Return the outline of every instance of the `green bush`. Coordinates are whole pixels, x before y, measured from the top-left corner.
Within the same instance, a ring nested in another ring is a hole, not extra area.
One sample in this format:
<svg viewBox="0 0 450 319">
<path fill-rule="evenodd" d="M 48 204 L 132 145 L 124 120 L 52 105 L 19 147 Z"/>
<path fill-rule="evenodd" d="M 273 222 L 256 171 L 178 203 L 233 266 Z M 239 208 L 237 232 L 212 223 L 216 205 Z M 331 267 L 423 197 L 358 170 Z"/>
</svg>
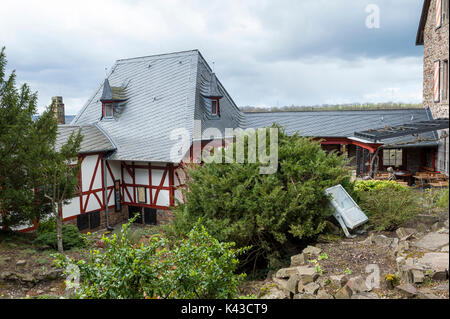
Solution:
<svg viewBox="0 0 450 319">
<path fill-rule="evenodd" d="M 57 263 L 61 268 L 70 269 L 69 264 L 77 265 L 80 273 L 81 281 L 79 287 L 75 287 L 75 297 L 80 298 L 123 299 L 166 298 L 235 298 L 238 294 L 238 286 L 245 274 L 238 275 L 234 274 L 238 261 L 237 257 L 243 250 L 234 249 L 232 243 L 221 243 L 209 235 L 202 226 L 196 225 L 188 234 L 186 238 L 170 245 L 167 240 L 154 235 L 145 246 L 142 242 L 139 246 L 129 240 L 129 231 L 130 223 L 123 225 L 119 235 L 113 234 L 110 238 L 103 237 L 106 247 L 105 251 L 92 250 L 86 260 L 71 260 L 61 254 L 57 255 Z M 169 246 L 176 247 L 170 250 Z"/>
<path fill-rule="evenodd" d="M 33 244 L 39 246 L 48 246 L 52 248 L 57 249 L 57 239 L 56 222 L 54 218 L 39 223 L 37 232 L 38 234 L 37 238 L 33 242 Z M 69 224 L 63 224 L 62 229 L 63 241 L 63 245 L 64 249 L 68 249 L 80 247 L 84 247 L 85 243 L 83 238 L 76 226 Z"/>
<path fill-rule="evenodd" d="M 407 221 L 415 217 L 419 211 L 419 205 L 418 198 L 413 190 L 394 182 L 385 182 L 381 183 L 377 183 L 376 186 L 367 188 L 359 186 L 357 190 L 359 201 L 358 203 L 362 209 L 369 217 L 369 222 L 375 229 L 380 231 L 385 230 L 394 230 Z"/>
<path fill-rule="evenodd" d="M 407 186 L 400 184 L 395 181 L 381 180 L 358 180 L 354 182 L 354 187 L 356 192 L 370 191 L 371 190 L 384 188 L 389 187 L 402 190 L 409 188 Z"/>
<path fill-rule="evenodd" d="M 296 135 L 288 136 L 280 128 L 278 136 L 278 171 L 274 174 L 266 175 L 260 174 L 260 163 L 233 163 L 207 163 L 187 169 L 190 177 L 188 184 L 189 192 L 185 192 L 186 202 L 176 208 L 174 221 L 167 231 L 179 235 L 187 234 L 199 218 L 209 234 L 221 241 L 228 242 L 236 242 L 237 247 L 253 246 L 241 259 L 241 266 L 253 266 L 259 261 L 263 261 L 270 266 L 279 261 L 286 253 L 289 246 L 299 240 L 312 239 L 324 231 L 326 220 L 333 214 L 328 204 L 329 200 L 323 191 L 328 187 L 341 184 L 351 192 L 349 171 L 346 165 L 347 160 L 333 152 L 327 154 L 321 147 L 319 142 Z"/>
</svg>

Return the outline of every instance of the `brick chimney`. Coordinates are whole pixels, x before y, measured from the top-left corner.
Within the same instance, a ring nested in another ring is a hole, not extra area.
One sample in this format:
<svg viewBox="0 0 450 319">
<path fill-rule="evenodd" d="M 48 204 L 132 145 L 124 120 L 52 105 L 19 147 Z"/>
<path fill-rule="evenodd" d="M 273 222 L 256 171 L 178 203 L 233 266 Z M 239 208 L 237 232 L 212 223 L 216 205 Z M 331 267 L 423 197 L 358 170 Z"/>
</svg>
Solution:
<svg viewBox="0 0 450 319">
<path fill-rule="evenodd" d="M 60 96 L 54 96 L 56 97 L 52 97 L 52 104 L 55 105 L 55 109 L 54 110 L 56 119 L 58 124 L 65 124 L 65 110 L 63 102 L 63 98 Z"/>
</svg>

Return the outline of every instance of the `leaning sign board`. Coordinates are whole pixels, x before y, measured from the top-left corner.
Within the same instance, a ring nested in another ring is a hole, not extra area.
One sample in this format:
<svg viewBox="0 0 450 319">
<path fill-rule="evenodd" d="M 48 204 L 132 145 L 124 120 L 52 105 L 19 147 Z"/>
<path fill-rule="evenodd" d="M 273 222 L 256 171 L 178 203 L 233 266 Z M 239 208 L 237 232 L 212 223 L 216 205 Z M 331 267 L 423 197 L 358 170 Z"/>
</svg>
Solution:
<svg viewBox="0 0 450 319">
<path fill-rule="evenodd" d="M 349 234 L 347 228 L 353 229 L 363 224 L 368 221 L 368 218 L 352 198 L 345 190 L 340 184 L 326 189 L 325 194 L 330 195 L 330 203 L 334 210 L 334 216 L 338 221 L 347 237 L 354 237 Z"/>
</svg>

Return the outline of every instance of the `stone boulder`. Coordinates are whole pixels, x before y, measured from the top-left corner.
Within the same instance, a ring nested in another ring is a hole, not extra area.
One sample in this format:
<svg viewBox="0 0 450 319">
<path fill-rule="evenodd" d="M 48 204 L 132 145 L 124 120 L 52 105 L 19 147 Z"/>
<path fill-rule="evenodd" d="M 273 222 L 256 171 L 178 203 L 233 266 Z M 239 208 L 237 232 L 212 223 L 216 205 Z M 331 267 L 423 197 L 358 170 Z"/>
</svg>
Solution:
<svg viewBox="0 0 450 319">
<path fill-rule="evenodd" d="M 414 243 L 414 246 L 426 250 L 437 250 L 444 246 L 449 245 L 449 235 L 447 234 L 442 234 L 435 232 L 433 232 L 428 234 L 419 240 Z"/>
<path fill-rule="evenodd" d="M 418 260 L 419 263 L 430 267 L 432 272 L 432 278 L 436 280 L 445 280 L 448 278 L 449 260 L 449 254 L 440 252 L 430 252 L 425 254 L 420 258 Z"/>
<path fill-rule="evenodd" d="M 360 276 L 355 276 L 357 277 L 350 278 L 346 284 L 352 291 L 354 294 L 362 292 L 367 292 L 371 290 L 371 289 L 368 288 L 364 279 Z"/>
<path fill-rule="evenodd" d="M 298 255 L 291 256 L 291 262 L 290 266 L 293 267 L 305 265 L 308 263 L 308 259 L 305 253 L 300 253 L 302 254 L 296 254 Z"/>
<path fill-rule="evenodd" d="M 309 244 L 302 252 L 302 253 L 314 256 L 318 256 L 322 251 L 322 249 L 314 246 L 310 246 Z"/>
<path fill-rule="evenodd" d="M 417 295 L 417 289 L 411 284 L 407 283 L 405 284 L 399 285 L 395 287 L 397 290 L 408 298 L 412 298 Z"/>
<path fill-rule="evenodd" d="M 346 285 L 345 286 L 338 290 L 335 294 L 335 299 L 351 299 L 353 293 L 351 289 Z"/>
</svg>

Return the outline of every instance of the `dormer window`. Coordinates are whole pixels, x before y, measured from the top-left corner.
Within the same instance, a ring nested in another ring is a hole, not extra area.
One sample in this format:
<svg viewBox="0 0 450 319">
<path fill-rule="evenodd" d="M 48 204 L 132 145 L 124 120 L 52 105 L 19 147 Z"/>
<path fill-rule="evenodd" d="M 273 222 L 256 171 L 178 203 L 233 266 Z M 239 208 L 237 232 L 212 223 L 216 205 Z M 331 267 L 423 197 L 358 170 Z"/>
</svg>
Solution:
<svg viewBox="0 0 450 319">
<path fill-rule="evenodd" d="M 211 102 L 211 114 L 214 115 L 220 115 L 219 103 L 219 99 L 212 99 Z"/>
<path fill-rule="evenodd" d="M 114 104 L 110 102 L 105 102 L 107 103 L 103 103 L 103 117 L 106 118 L 113 118 L 114 114 Z"/>
<path fill-rule="evenodd" d="M 117 112 L 118 103 L 125 100 L 125 95 L 123 87 L 111 87 L 109 83 L 108 79 L 105 79 L 103 87 L 103 92 L 100 100 L 102 103 L 102 118 L 108 119 L 112 119 L 116 116 L 115 111 Z"/>
<path fill-rule="evenodd" d="M 219 87 L 217 79 L 214 73 L 211 73 L 211 78 L 208 84 L 207 91 L 205 89 L 205 92 L 201 93 L 203 97 L 209 100 L 209 104 L 208 102 L 204 103 L 207 105 L 210 105 L 211 108 L 207 112 L 214 116 L 219 116 L 220 118 L 220 106 L 219 102 L 222 97 L 223 99 L 223 96 Z"/>
</svg>

